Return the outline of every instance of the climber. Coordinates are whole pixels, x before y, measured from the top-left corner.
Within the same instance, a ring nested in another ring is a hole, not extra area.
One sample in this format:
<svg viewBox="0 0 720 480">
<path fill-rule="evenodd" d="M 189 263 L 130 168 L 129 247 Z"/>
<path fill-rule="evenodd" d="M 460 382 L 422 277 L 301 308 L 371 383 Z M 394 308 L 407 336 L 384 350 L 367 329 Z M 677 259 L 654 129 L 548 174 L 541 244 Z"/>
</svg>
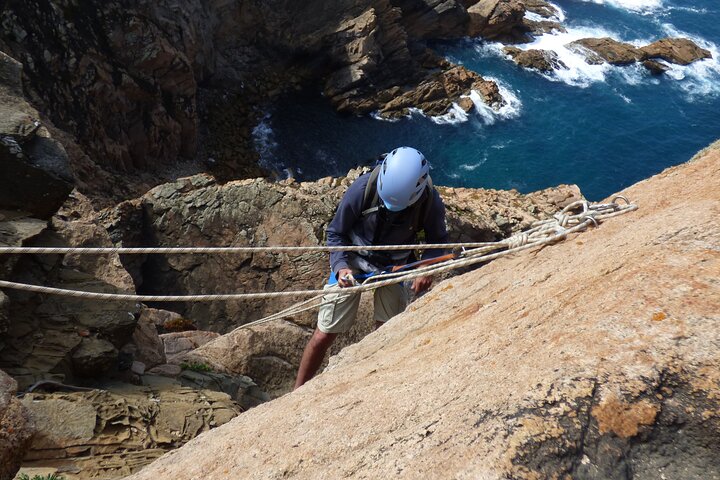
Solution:
<svg viewBox="0 0 720 480">
<path fill-rule="evenodd" d="M 351 246 L 416 244 L 419 231 L 424 231 L 427 243 L 446 243 L 445 208 L 438 192 L 432 185 L 427 159 L 417 150 L 409 147 L 400 147 L 385 155 L 381 163 L 371 172 L 360 176 L 349 188 L 342 199 L 334 217 L 327 229 L 327 245 L 332 246 Z M 337 335 L 348 331 L 355 321 L 360 300 L 360 293 L 349 295 L 329 292 L 324 297 L 318 316 L 317 328 L 305 348 L 296 379 L 295 388 L 299 387 L 314 376 Z M 354 275 L 382 271 L 393 265 L 400 265 L 412 260 L 413 252 L 408 250 L 396 251 L 332 252 L 330 256 L 331 274 L 326 290 L 336 283 L 341 287 L 353 286 Z M 376 329 L 406 308 L 409 294 L 404 284 L 394 284 L 374 289 L 374 316 Z M 424 276 L 414 280 L 409 289 L 417 295 L 428 289 L 432 283 L 432 277 Z M 445 252 L 440 249 L 424 251 L 423 258 L 433 258 L 441 255 Z"/>
</svg>

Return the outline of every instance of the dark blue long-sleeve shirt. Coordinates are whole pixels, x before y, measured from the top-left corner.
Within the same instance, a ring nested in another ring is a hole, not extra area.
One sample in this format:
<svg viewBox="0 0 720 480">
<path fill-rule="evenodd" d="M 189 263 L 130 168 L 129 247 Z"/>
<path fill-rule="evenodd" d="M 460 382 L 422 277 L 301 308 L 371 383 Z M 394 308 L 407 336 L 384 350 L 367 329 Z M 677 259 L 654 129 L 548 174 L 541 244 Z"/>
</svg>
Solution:
<svg viewBox="0 0 720 480">
<path fill-rule="evenodd" d="M 327 229 L 327 246 L 377 245 L 417 244 L 417 232 L 424 230 L 426 243 L 446 243 L 448 237 L 445 224 L 445 208 L 439 193 L 433 188 L 431 193 L 434 197 L 428 210 L 422 213 L 422 204 L 426 201 L 424 197 L 406 209 L 400 212 L 378 211 L 362 216 L 365 190 L 371 174 L 366 174 L 361 176 L 351 185 L 339 204 L 336 214 Z M 343 268 L 353 268 L 351 258 L 352 252 L 331 252 L 330 257 L 331 271 L 336 272 Z M 405 263 L 411 252 L 405 251 L 388 259 L 371 256 L 371 262 L 381 269 L 391 265 Z M 442 249 L 426 250 L 422 258 L 434 258 L 445 253 Z M 379 222 L 379 215 L 385 215 L 385 220 Z M 414 220 L 425 213 L 424 218 Z M 380 222 L 380 234 L 376 233 Z M 387 264 L 379 264 L 379 262 L 390 262 Z"/>
</svg>

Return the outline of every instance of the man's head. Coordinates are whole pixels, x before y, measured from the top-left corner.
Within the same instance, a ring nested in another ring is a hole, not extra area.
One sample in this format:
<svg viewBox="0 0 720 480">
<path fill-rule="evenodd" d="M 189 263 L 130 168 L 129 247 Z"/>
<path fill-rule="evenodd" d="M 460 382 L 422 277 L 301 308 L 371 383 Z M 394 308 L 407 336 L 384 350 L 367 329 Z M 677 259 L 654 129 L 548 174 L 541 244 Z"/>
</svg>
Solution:
<svg viewBox="0 0 720 480">
<path fill-rule="evenodd" d="M 400 211 L 417 202 L 421 197 L 428 183 L 429 173 L 429 165 L 422 153 L 412 147 L 399 147 L 388 154 L 383 161 L 377 183 L 377 193 L 387 209 L 393 211 Z"/>
</svg>

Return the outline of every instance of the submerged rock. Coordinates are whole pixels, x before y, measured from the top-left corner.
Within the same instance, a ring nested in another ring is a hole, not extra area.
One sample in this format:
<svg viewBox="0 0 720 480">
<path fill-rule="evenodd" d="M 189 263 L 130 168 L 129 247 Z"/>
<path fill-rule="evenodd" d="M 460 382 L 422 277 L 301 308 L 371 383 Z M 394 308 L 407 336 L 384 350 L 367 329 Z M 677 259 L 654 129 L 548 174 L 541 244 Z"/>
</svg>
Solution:
<svg viewBox="0 0 720 480">
<path fill-rule="evenodd" d="M 298 477 L 336 476 L 385 477 L 390 471 L 411 478 L 668 478 L 707 479 L 720 474 L 720 350 L 718 270 L 720 266 L 720 144 L 716 144 L 687 164 L 673 168 L 621 192 L 640 206 L 638 211 L 614 218 L 558 244 L 496 260 L 478 270 L 441 283 L 402 314 L 333 359 L 329 369 L 293 393 L 243 415 L 156 462 L 130 479 L 249 477 L 289 472 Z"/>
</svg>

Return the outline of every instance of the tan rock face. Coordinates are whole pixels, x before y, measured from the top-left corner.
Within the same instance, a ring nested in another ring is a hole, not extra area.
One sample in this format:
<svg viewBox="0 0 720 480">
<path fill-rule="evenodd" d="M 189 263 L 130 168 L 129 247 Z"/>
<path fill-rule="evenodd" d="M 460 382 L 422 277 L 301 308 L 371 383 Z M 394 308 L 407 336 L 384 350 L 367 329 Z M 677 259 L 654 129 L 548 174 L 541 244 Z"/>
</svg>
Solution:
<svg viewBox="0 0 720 480">
<path fill-rule="evenodd" d="M 274 478 L 282 474 L 296 478 L 383 477 L 390 473 L 411 478 L 630 478 L 713 478 L 719 472 L 717 447 L 720 443 L 720 315 L 720 144 L 716 144 L 689 163 L 669 170 L 622 192 L 639 205 L 639 211 L 608 220 L 600 226 L 555 245 L 495 261 L 473 272 L 444 281 L 387 325 L 334 358 L 329 369 L 296 392 L 256 408 L 155 463 L 132 478 Z"/>
<path fill-rule="evenodd" d="M 692 41 L 688 39 L 680 38 L 665 38 L 646 46 L 641 49 L 649 58 L 659 58 L 674 63 L 682 65 L 686 65 L 698 60 L 713 57 L 708 50 L 701 48 Z"/>
<path fill-rule="evenodd" d="M 195 390 L 168 383 L 151 387 L 124 386 L 105 391 L 44 394 L 34 393 L 26 395 L 22 401 L 39 432 L 33 439 L 26 453 L 23 467 L 58 468 L 66 478 L 118 478 L 136 471 L 167 451 L 176 448 L 203 432 L 227 422 L 242 411 L 227 394 L 206 390 Z"/>
</svg>

